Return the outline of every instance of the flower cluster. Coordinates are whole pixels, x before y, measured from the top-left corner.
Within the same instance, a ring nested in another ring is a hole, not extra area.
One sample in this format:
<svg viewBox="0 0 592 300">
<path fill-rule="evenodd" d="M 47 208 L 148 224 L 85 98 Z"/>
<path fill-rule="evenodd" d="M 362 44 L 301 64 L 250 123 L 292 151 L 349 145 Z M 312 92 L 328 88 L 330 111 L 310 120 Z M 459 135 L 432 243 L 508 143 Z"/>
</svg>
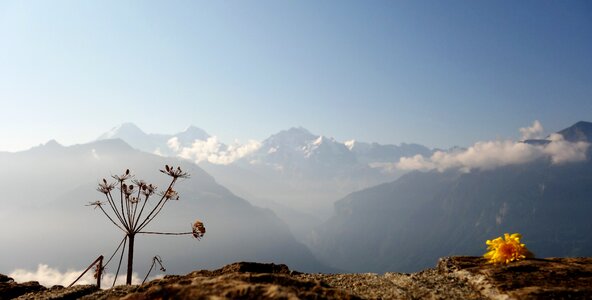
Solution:
<svg viewBox="0 0 592 300">
<path fill-rule="evenodd" d="M 179 200 L 179 197 L 178 192 L 177 192 L 171 188 L 170 188 L 165 192 L 161 192 L 158 194 L 168 200 Z"/>
<path fill-rule="evenodd" d="M 121 190 L 126 197 L 127 198 L 131 195 L 132 195 L 134 189 L 134 185 L 129 185 L 129 186 L 124 183 L 121 186 Z"/>
<path fill-rule="evenodd" d="M 132 177 L 132 176 L 129 169 L 126 169 L 126 170 L 123 175 L 117 176 L 119 175 L 113 175 L 112 177 L 121 183 L 128 179 Z"/>
<path fill-rule="evenodd" d="M 181 178 L 189 178 L 189 174 L 186 172 L 182 171 L 180 167 L 175 168 L 171 166 L 165 165 L 165 169 L 159 171 L 170 176 L 174 178 L 174 179 Z"/>
<path fill-rule="evenodd" d="M 156 191 L 157 187 L 157 186 L 150 184 L 146 185 L 143 185 L 141 189 L 142 189 L 142 194 L 143 194 L 148 197 L 149 196 L 151 196 Z"/>
<path fill-rule="evenodd" d="M 135 183 L 141 191 L 141 192 L 144 196 L 148 197 L 154 194 L 157 188 L 155 185 L 146 183 L 145 181 L 141 180 L 133 180 L 133 183 Z"/>
<path fill-rule="evenodd" d="M 205 235 L 205 225 L 200 221 L 195 221 L 192 225 L 192 232 L 172 232 L 144 231 L 143 229 L 150 224 L 161 211 L 169 200 L 179 200 L 179 194 L 173 188 L 178 178 L 189 178 L 190 175 L 179 167 L 166 166 L 161 172 L 171 177 L 170 182 L 167 189 L 157 193 L 157 186 L 135 178 L 127 168 L 122 175 L 112 175 L 116 182 L 110 183 L 104 178 L 98 185 L 97 190 L 105 196 L 106 202 L 98 201 L 91 202 L 87 205 L 98 209 L 118 228 L 124 232 L 125 236 L 111 257 L 112 259 L 117 251 L 121 251 L 121 256 L 117 270 L 121 268 L 121 260 L 127 247 L 128 250 L 128 271 L 126 279 L 126 284 L 131 284 L 133 265 L 134 236 L 138 234 L 183 235 L 191 235 L 199 240 Z M 166 271 L 160 258 L 156 256 L 144 280 L 144 282 L 157 262 L 160 266 L 162 272 Z M 161 195 L 161 199 L 153 200 L 151 205 L 147 205 L 151 196 L 155 194 Z M 118 201 L 114 199 L 112 191 L 117 187 L 120 191 Z M 99 276 L 105 266 L 96 269 L 95 276 Z M 114 277 L 117 278 L 118 272 Z M 102 207 L 106 206 L 107 210 Z M 110 259 L 105 265 L 109 263 Z"/>
<path fill-rule="evenodd" d="M 103 177 L 102 183 L 99 183 L 97 190 L 98 191 L 102 193 L 107 194 L 116 187 L 114 183 L 108 183 Z"/>
<path fill-rule="evenodd" d="M 533 253 L 528 250 L 525 245 L 520 242 L 521 235 L 517 233 L 511 234 L 505 233 L 503 237 L 499 237 L 495 239 L 486 241 L 488 248 L 488 252 L 483 256 L 491 263 L 497 264 L 498 263 L 507 263 L 534 257 Z"/>
</svg>

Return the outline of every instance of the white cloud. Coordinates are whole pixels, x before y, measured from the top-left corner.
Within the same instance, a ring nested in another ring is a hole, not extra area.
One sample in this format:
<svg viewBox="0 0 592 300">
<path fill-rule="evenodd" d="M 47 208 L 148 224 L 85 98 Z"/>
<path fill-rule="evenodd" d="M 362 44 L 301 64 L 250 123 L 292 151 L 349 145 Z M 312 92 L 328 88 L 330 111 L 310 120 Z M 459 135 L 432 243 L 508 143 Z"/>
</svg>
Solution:
<svg viewBox="0 0 592 300">
<path fill-rule="evenodd" d="M 257 141 L 251 140 L 244 144 L 240 144 L 237 140 L 232 144 L 227 146 L 219 142 L 216 136 L 212 136 L 205 140 L 195 140 L 190 147 L 182 147 L 176 137 L 171 138 L 167 143 L 170 149 L 176 153 L 179 156 L 186 159 L 192 160 L 198 163 L 203 161 L 207 161 L 211 163 L 227 165 L 235 161 L 252 153 L 261 147 L 261 143 Z"/>
<path fill-rule="evenodd" d="M 478 142 L 467 149 L 450 152 L 438 151 L 428 158 L 418 155 L 411 157 L 402 157 L 397 164 L 397 168 L 407 170 L 437 170 L 441 172 L 450 169 L 459 169 L 465 172 L 475 169 L 488 170 L 503 166 L 526 163 L 541 158 L 548 158 L 554 164 L 582 161 L 586 159 L 586 152 L 590 144 L 585 142 L 580 142 L 572 143 L 564 140 L 562 136 L 558 134 L 552 134 L 549 139 L 550 142 L 544 145 L 536 145 L 508 140 L 502 141 L 496 141 Z M 526 134 L 531 136 L 537 132 L 542 132 L 542 126 L 536 120 L 532 127 L 520 129 L 524 136 Z"/>
<path fill-rule="evenodd" d="M 181 147 L 180 148 L 180 143 L 177 137 L 173 137 L 167 141 L 167 146 L 172 150 L 175 152 L 177 152 L 179 151 Z"/>
<path fill-rule="evenodd" d="M 552 141 L 544 148 L 545 153 L 550 156 L 553 163 L 558 164 L 571 162 L 582 161 L 586 159 L 586 151 L 590 145 L 589 143 L 580 141 L 581 142 L 572 143 L 564 140 L 563 136 L 555 133 L 548 138 Z"/>
<path fill-rule="evenodd" d="M 522 135 L 522 140 L 533 139 L 539 139 L 543 138 L 543 134 L 544 130 L 542 124 L 537 120 L 535 120 L 532 125 L 533 126 L 521 128 L 519 130 Z"/>
<path fill-rule="evenodd" d="M 11 272 L 8 276 L 13 278 L 17 282 L 37 281 L 42 285 L 49 287 L 56 285 L 69 286 L 82 272 L 82 270 L 68 270 L 62 273 L 59 269 L 50 267 L 45 264 L 39 264 L 36 270 L 17 269 Z M 96 280 L 93 276 L 92 268 L 80 279 L 78 280 L 76 284 L 96 284 Z M 110 288 L 116 275 L 112 273 L 104 273 L 101 282 L 101 288 Z M 143 278 L 140 278 L 137 273 L 133 273 L 132 280 L 132 284 L 140 284 Z M 125 273 L 117 276 L 117 284 L 124 284 L 126 277 Z M 150 280 L 161 277 L 164 275 L 159 275 L 148 278 Z"/>
</svg>

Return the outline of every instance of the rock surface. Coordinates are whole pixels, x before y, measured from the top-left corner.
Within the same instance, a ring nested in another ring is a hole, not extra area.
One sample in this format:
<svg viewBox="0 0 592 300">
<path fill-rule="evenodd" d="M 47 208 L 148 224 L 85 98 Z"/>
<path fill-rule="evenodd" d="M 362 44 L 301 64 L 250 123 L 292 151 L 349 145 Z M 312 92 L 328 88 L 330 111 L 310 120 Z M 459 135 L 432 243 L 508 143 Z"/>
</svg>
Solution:
<svg viewBox="0 0 592 300">
<path fill-rule="evenodd" d="M 0 299 L 10 299 L 15 298 L 24 294 L 37 292 L 42 291 L 47 289 L 38 283 L 39 282 L 34 281 L 22 283 L 16 283 L 12 278 L 2 274 L 0 274 Z"/>
<path fill-rule="evenodd" d="M 151 299 L 155 298 L 162 299 L 542 299 L 592 299 L 592 258 L 561 258 L 533 259 L 502 265 L 493 265 L 478 257 L 447 257 L 439 260 L 438 267 L 411 274 L 397 273 L 386 273 L 382 275 L 372 273 L 358 274 L 311 274 L 292 271 L 285 265 L 250 263 L 235 263 L 214 271 L 202 270 L 183 275 L 170 275 L 139 286 L 120 286 L 107 290 L 97 290 L 95 286 L 81 285 L 68 288 L 57 286 L 48 289 L 35 282 L 17 283 L 7 276 L 0 275 L 0 299 Z"/>
</svg>

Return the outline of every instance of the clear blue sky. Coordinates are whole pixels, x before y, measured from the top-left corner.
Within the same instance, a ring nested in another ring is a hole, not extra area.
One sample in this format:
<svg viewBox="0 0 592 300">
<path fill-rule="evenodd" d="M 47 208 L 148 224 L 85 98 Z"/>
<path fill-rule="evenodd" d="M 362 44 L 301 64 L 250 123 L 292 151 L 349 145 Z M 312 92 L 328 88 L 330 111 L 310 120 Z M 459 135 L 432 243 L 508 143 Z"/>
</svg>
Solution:
<svg viewBox="0 0 592 300">
<path fill-rule="evenodd" d="M 0 1 L 0 151 L 25 149 L 53 138 L 64 144 L 87 142 L 120 123 L 132 121 L 148 132 L 174 133 L 193 123 L 228 143 L 234 139 L 263 139 L 273 133 L 294 126 L 303 126 L 315 133 L 332 136 L 340 140 L 352 139 L 388 143 L 415 142 L 437 147 L 466 146 L 478 140 L 518 137 L 517 128 L 530 125 L 536 118 L 550 131 L 558 130 L 580 120 L 592 120 L 592 1 L 179 1 L 19 1 Z"/>
</svg>

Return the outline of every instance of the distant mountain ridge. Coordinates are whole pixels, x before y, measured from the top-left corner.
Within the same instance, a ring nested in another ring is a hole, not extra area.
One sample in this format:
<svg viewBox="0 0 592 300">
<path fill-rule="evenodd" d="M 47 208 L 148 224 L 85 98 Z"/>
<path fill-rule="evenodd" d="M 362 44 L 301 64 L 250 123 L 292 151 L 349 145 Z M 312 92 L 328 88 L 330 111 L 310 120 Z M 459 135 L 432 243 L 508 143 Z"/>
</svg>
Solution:
<svg viewBox="0 0 592 300">
<path fill-rule="evenodd" d="M 63 268 L 85 266 L 99 254 L 110 255 L 122 237 L 121 232 L 104 217 L 99 210 L 87 206 L 89 202 L 104 200 L 104 196 L 96 191 L 97 183 L 103 178 L 113 181 L 110 176 L 120 174 L 128 167 L 136 179 L 144 179 L 164 189 L 167 177 L 158 171 L 166 164 L 180 166 L 192 176 L 178 183 L 175 188 L 180 193 L 180 200 L 169 202 L 148 230 L 176 232 L 188 230 L 196 217 L 205 223 L 208 232 L 200 243 L 189 237 L 160 237 L 144 236 L 138 238 L 137 265 L 138 272 L 145 272 L 151 257 L 158 254 L 163 257 L 167 268 L 179 272 L 189 271 L 197 266 L 210 267 L 238 260 L 258 260 L 290 263 L 304 270 L 330 271 L 315 259 L 305 245 L 295 240 L 287 225 L 269 210 L 254 206 L 219 184 L 199 166 L 187 161 L 159 156 L 134 149 L 120 139 L 108 139 L 85 144 L 64 147 L 53 141 L 26 151 L 11 153 L 0 153 L 0 178 L 3 183 L 2 211 L 0 217 L 8 226 L 0 227 L 0 234 L 3 238 L 2 255 L 11 259 L 0 261 L 0 269 L 11 270 L 17 267 L 33 268 L 40 263 Z M 66 256 L 68 265 L 62 265 Z"/>
<path fill-rule="evenodd" d="M 248 162 L 264 161 L 269 164 L 288 169 L 291 165 L 299 165 L 305 161 L 322 164 L 329 166 L 360 163 L 365 164 L 376 162 L 394 162 L 400 157 L 418 154 L 427 155 L 431 150 L 419 144 L 383 145 L 376 143 L 366 143 L 353 140 L 343 142 L 339 142 L 332 138 L 314 134 L 302 127 L 293 127 L 272 135 L 263 141 L 259 149 L 241 159 Z M 176 138 L 180 143 L 180 147 L 190 147 L 194 141 L 205 141 L 211 137 L 206 131 L 194 126 L 190 126 L 184 131 L 174 134 L 160 134 L 146 133 L 133 123 L 124 123 L 99 136 L 97 140 L 121 138 L 133 147 L 146 152 L 152 153 L 159 152 L 168 156 L 175 156 L 176 154 L 167 143 L 171 138 Z M 228 147 L 222 144 L 222 151 Z"/>
<path fill-rule="evenodd" d="M 167 156 L 175 156 L 175 152 L 170 149 L 168 142 L 172 137 L 177 137 L 181 147 L 190 147 L 195 140 L 207 140 L 210 136 L 208 133 L 201 129 L 192 125 L 183 131 L 175 134 L 162 134 L 146 133 L 136 125 L 128 122 L 115 127 L 98 137 L 97 140 L 116 139 L 121 139 L 133 147 L 140 150 L 150 153 L 154 153 Z"/>
<path fill-rule="evenodd" d="M 221 183 L 240 195 L 260 205 L 265 205 L 273 201 L 290 208 L 300 210 L 318 217 L 327 216 L 332 208 L 332 203 L 350 192 L 392 180 L 404 173 L 393 167 L 400 157 L 419 154 L 428 155 L 433 151 L 419 144 L 383 145 L 376 143 L 364 143 L 355 141 L 341 142 L 329 137 L 314 134 L 302 127 L 294 127 L 272 135 L 260 143 L 251 145 L 247 148 L 239 149 L 242 145 L 228 145 L 221 143 L 201 129 L 195 127 L 183 133 L 164 135 L 146 134 L 130 122 L 102 135 L 99 139 L 112 138 L 121 138 L 135 148 L 151 153 L 168 156 L 178 156 L 186 159 L 195 160 Z M 245 177 L 236 174 L 250 174 Z"/>
<path fill-rule="evenodd" d="M 580 121 L 565 129 L 558 132 L 558 134 L 562 135 L 565 140 L 572 142 L 583 141 L 592 142 L 592 122 Z"/>
<path fill-rule="evenodd" d="M 485 241 L 506 233 L 518 232 L 523 234 L 525 243 L 538 256 L 592 256 L 592 219 L 589 214 L 592 209 L 592 149 L 588 147 L 587 160 L 562 164 L 554 164 L 546 157 L 527 163 L 504 166 L 489 170 L 473 170 L 465 173 L 458 170 L 421 172 L 415 171 L 407 174 L 396 180 L 350 194 L 336 203 L 334 215 L 326 222 L 318 226 L 308 243 L 315 254 L 325 262 L 351 272 L 381 272 L 388 271 L 413 272 L 431 265 L 441 256 L 458 255 L 482 255 L 485 251 Z M 569 142 L 589 141 L 592 134 L 592 122 L 579 122 L 559 132 Z"/>
</svg>

